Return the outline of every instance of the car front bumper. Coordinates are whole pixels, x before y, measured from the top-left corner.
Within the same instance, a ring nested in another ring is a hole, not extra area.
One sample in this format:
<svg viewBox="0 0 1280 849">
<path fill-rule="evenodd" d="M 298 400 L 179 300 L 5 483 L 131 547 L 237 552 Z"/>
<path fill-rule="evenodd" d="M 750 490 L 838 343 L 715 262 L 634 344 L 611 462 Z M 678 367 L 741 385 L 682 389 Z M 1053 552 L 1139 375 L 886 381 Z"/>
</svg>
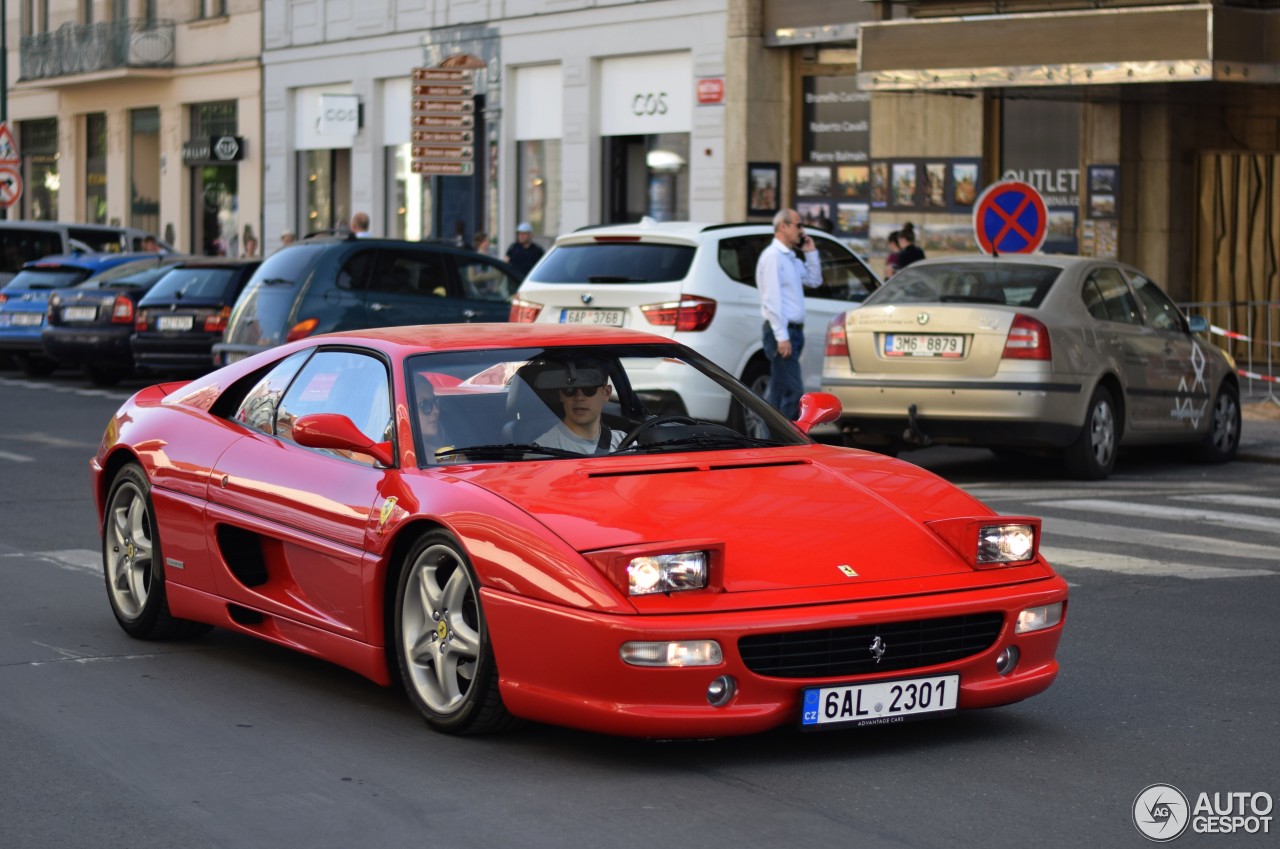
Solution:
<svg viewBox="0 0 1280 849">
<path fill-rule="evenodd" d="M 1042 692 L 1052 684 L 1059 670 L 1055 655 L 1065 620 L 1050 628 L 1026 634 L 1012 633 L 1020 610 L 1067 600 L 1067 584 L 1057 576 L 1023 584 L 903 598 L 698 615 L 616 616 L 554 606 L 491 590 L 483 591 L 483 603 L 498 666 L 502 699 L 512 713 L 529 719 L 618 735 L 667 738 L 740 735 L 788 725 L 800 726 L 803 692 L 806 688 L 896 680 L 952 673 L 960 674 L 959 710 L 1010 704 Z M 1004 623 L 994 645 L 968 657 L 945 664 L 849 678 L 781 678 L 751 672 L 739 651 L 739 638 L 763 633 L 804 631 L 991 612 L 1002 612 Z M 723 653 L 723 661 L 713 666 L 653 668 L 628 665 L 620 657 L 620 647 L 627 641 L 671 641 L 716 639 Z M 734 677 L 738 691 L 726 705 L 714 707 L 706 695 L 711 681 L 726 675 Z M 1021 659 L 1008 675 L 996 672 L 995 657 L 1010 644 L 1018 647 Z"/>
</svg>

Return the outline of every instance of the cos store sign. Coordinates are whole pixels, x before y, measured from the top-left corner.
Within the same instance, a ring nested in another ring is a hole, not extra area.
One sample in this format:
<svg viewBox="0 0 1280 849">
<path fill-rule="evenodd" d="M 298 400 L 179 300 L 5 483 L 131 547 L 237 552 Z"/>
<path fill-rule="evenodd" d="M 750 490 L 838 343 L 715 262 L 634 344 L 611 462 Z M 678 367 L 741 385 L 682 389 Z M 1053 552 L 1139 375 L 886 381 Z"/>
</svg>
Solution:
<svg viewBox="0 0 1280 849">
<path fill-rule="evenodd" d="M 602 62 L 599 95 L 602 135 L 609 136 L 691 132 L 695 82 L 693 75 L 691 55 L 688 51 L 606 59 Z"/>
</svg>

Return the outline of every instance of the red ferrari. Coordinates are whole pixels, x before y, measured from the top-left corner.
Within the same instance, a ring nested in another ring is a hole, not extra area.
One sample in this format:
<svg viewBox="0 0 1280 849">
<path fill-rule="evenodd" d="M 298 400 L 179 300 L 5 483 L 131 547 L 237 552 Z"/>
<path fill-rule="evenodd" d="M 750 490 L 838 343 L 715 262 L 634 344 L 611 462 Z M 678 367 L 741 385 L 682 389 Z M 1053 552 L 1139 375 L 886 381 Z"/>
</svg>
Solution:
<svg viewBox="0 0 1280 849">
<path fill-rule="evenodd" d="M 313 337 L 263 352 L 192 381 L 142 389 L 112 417 L 92 465 L 108 599 L 121 628 L 142 640 L 192 636 L 218 625 L 335 662 L 382 684 L 399 683 L 432 728 L 451 733 L 492 733 L 525 719 L 635 737 L 699 737 L 750 733 L 787 725 L 806 730 L 889 723 L 1017 702 L 1051 686 L 1068 587 L 1039 554 L 1039 520 L 999 514 L 926 470 L 878 454 L 817 443 L 805 434 L 841 413 L 832 395 L 807 394 L 799 422 L 788 422 L 718 367 L 682 345 L 636 331 L 551 325 L 446 325 L 396 328 Z M 727 415 L 722 422 L 689 418 L 672 395 L 647 388 L 669 383 L 694 388 Z"/>
</svg>

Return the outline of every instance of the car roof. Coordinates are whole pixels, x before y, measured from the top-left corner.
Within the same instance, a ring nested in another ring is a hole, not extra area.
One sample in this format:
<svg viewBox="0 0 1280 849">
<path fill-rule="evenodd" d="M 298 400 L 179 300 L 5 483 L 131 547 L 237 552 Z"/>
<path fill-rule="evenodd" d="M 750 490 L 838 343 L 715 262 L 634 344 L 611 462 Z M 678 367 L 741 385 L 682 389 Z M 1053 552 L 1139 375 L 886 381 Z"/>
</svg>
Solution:
<svg viewBox="0 0 1280 849">
<path fill-rule="evenodd" d="M 638 237 L 642 240 L 685 242 L 691 244 L 700 244 L 704 233 L 714 232 L 726 235 L 749 234 L 771 234 L 773 230 L 772 224 L 759 222 L 715 223 L 688 221 L 670 221 L 660 222 L 648 220 L 636 223 L 599 225 L 590 225 L 561 236 L 556 240 L 556 244 L 588 244 L 604 236 Z"/>
<path fill-rule="evenodd" d="M 22 269 L 61 267 L 76 267 L 90 270 L 132 261 L 154 258 L 158 255 L 153 252 L 107 252 L 103 253 L 79 253 L 50 255 L 25 263 Z"/>
<path fill-rule="evenodd" d="M 962 254 L 929 258 L 913 263 L 909 267 L 938 265 L 973 264 L 1011 263 L 1036 265 L 1063 269 L 1082 264 L 1100 262 L 1097 258 L 1063 254 L 1007 254 L 996 256 L 981 254 Z"/>
<path fill-rule="evenodd" d="M 298 347 L 307 347 L 306 343 L 351 341 L 389 352 L 399 349 L 411 348 L 416 350 L 402 353 L 493 348 L 577 345 L 642 344 L 671 344 L 671 340 L 655 334 L 627 329 L 572 326 L 553 324 L 460 323 L 392 327 L 338 332 L 299 340 Z"/>
<path fill-rule="evenodd" d="M 240 257 L 236 258 L 226 257 L 207 257 L 193 256 L 180 259 L 178 263 L 184 268 L 206 268 L 219 267 L 236 268 L 258 264 L 263 261 L 263 257 Z"/>
</svg>

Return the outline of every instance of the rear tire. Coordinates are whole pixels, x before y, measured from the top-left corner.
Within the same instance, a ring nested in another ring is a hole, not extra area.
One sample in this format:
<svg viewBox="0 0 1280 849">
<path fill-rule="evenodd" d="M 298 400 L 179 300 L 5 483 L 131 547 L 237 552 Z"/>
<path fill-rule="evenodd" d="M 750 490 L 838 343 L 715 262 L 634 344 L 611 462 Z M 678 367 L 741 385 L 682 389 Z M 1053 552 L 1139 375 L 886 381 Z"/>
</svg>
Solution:
<svg viewBox="0 0 1280 849">
<path fill-rule="evenodd" d="M 741 378 L 742 383 L 761 399 L 766 399 L 771 372 L 767 360 L 757 357 L 749 362 Z M 734 403 L 728 426 L 744 435 L 765 438 L 769 436 L 766 426 L 760 417 L 744 409 L 741 405 Z"/>
<path fill-rule="evenodd" d="M 1119 438 L 1119 418 L 1111 392 L 1105 386 L 1098 386 L 1094 391 L 1087 409 L 1084 424 L 1077 438 L 1067 449 L 1063 458 L 1068 473 L 1074 477 L 1087 480 L 1101 480 L 1109 476 L 1114 468 Z"/>
<path fill-rule="evenodd" d="M 1211 463 L 1226 463 L 1234 458 L 1238 450 L 1241 433 L 1241 409 L 1237 387 L 1225 382 L 1218 390 L 1210 415 L 1210 424 L 1208 433 L 1197 447 L 1196 454 L 1201 461 Z"/>
<path fill-rule="evenodd" d="M 56 362 L 43 356 L 36 354 L 26 354 L 21 357 L 21 362 L 24 373 L 29 377 L 44 377 L 53 373 L 56 367 Z"/>
<path fill-rule="evenodd" d="M 93 365 L 85 365 L 85 374 L 93 385 L 101 387 L 112 387 L 118 384 L 126 376 L 126 371 L 119 368 Z"/>
</svg>

